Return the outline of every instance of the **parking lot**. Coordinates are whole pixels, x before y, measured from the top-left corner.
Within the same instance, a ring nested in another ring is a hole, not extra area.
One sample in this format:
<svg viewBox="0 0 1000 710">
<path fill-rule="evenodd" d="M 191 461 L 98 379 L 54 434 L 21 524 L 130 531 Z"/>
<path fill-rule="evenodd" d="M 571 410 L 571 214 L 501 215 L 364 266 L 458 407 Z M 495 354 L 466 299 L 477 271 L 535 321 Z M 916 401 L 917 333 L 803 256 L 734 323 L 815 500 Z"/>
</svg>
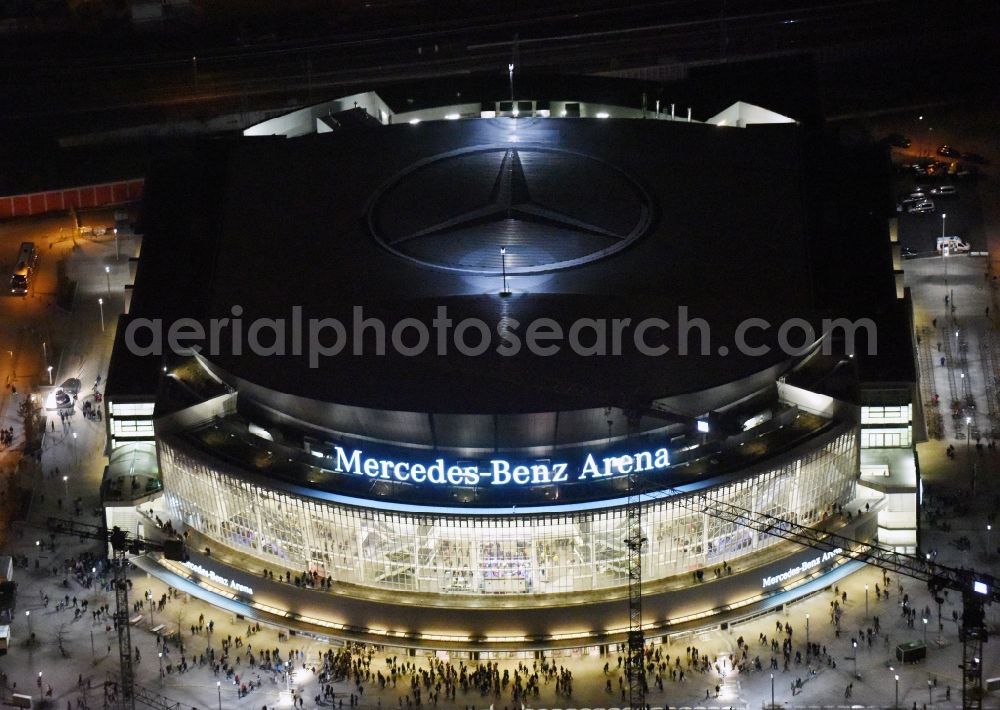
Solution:
<svg viewBox="0 0 1000 710">
<path fill-rule="evenodd" d="M 944 235 L 957 236 L 970 245 L 972 251 L 987 251 L 987 246 L 983 223 L 983 214 L 979 190 L 980 180 L 970 179 L 953 181 L 945 179 L 926 179 L 900 172 L 894 182 L 895 196 L 898 202 L 919 190 L 935 205 L 932 212 L 910 214 L 905 205 L 899 214 L 900 240 L 904 248 L 910 249 L 917 255 L 931 255 L 936 253 L 936 239 Z M 953 185 L 956 192 L 952 195 L 941 195 L 931 194 L 931 189 L 941 185 Z"/>
</svg>

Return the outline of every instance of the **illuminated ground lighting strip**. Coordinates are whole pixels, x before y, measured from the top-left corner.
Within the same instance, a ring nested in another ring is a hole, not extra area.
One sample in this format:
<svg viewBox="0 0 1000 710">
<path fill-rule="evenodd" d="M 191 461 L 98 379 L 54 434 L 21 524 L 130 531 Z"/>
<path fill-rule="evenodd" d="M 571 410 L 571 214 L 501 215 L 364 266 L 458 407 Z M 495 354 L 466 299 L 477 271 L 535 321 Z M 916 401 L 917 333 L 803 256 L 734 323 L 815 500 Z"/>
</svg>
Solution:
<svg viewBox="0 0 1000 710">
<path fill-rule="evenodd" d="M 472 637 L 444 634 L 396 631 L 381 629 L 361 629 L 336 622 L 295 614 L 260 602 L 250 601 L 199 578 L 195 581 L 194 576 L 188 569 L 169 560 L 159 559 L 159 564 L 203 589 L 273 615 L 340 631 L 362 633 L 390 638 L 403 638 L 456 643 L 468 643 L 472 641 Z M 673 626 L 690 622 L 716 615 L 721 612 L 733 611 L 763 600 L 778 593 L 788 592 L 819 577 L 826 575 L 842 565 L 853 560 L 845 554 L 842 560 L 826 570 L 803 577 L 788 585 L 782 586 L 767 594 L 759 594 L 736 603 L 697 613 L 670 619 L 669 625 Z M 595 631 L 579 631 L 546 635 L 538 640 L 563 641 L 580 639 L 585 640 L 594 639 Z M 493 643 L 509 643 L 528 642 L 532 640 L 525 636 L 488 636 L 478 640 Z M 622 634 L 628 631 L 627 627 L 602 630 L 604 635 Z M 658 631 L 661 627 L 657 622 L 648 622 L 641 627 L 646 631 Z"/>
</svg>

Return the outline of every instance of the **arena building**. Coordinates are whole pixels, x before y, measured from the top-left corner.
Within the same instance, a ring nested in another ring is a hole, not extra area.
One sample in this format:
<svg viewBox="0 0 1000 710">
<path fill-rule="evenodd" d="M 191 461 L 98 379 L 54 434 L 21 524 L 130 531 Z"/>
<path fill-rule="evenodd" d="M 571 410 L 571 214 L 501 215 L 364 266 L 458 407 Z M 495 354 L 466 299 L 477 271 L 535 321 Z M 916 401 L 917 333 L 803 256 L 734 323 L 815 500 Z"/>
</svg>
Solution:
<svg viewBox="0 0 1000 710">
<path fill-rule="evenodd" d="M 326 637 L 465 653 L 501 653 L 560 648 L 604 649 L 623 640 L 628 627 L 627 503 L 631 492 L 641 500 L 644 624 L 650 640 L 754 616 L 825 586 L 857 567 L 838 555 L 805 549 L 718 520 L 710 509 L 715 500 L 911 551 L 917 547 L 918 474 L 914 452 L 914 369 L 909 297 L 902 289 L 887 180 L 888 157 L 877 145 L 845 145 L 834 132 L 746 103 L 706 104 L 701 121 L 636 89 L 636 109 L 619 98 L 629 82 L 581 82 L 578 94 L 546 94 L 544 81 L 527 85 L 524 101 L 505 102 L 502 83 L 471 99 L 466 79 L 461 102 L 416 106 L 403 88 L 362 93 L 273 119 L 236 140 L 189 144 L 147 178 L 142 252 L 118 329 L 106 390 L 109 461 L 104 488 L 107 522 L 150 536 L 168 524 L 189 540 L 189 563 L 142 557 L 140 567 L 236 613 Z"/>
</svg>

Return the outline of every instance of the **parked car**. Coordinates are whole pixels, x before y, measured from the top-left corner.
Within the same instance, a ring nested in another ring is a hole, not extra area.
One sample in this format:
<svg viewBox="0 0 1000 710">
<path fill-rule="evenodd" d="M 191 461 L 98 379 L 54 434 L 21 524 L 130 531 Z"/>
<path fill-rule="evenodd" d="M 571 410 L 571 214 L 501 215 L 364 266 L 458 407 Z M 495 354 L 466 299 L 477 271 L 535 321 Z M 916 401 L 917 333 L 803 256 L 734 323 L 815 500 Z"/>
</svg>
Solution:
<svg viewBox="0 0 1000 710">
<path fill-rule="evenodd" d="M 950 196 L 955 196 L 957 193 L 957 189 L 952 185 L 939 185 L 931 188 L 929 192 L 930 195 L 941 197 Z"/>
<path fill-rule="evenodd" d="M 937 154 L 944 157 L 955 158 L 961 158 L 961 152 L 955 148 L 948 145 L 941 145 L 937 150 Z"/>
<path fill-rule="evenodd" d="M 907 212 L 911 214 L 925 214 L 935 211 L 935 206 L 933 200 L 925 199 L 912 204 L 907 207 Z"/>
<path fill-rule="evenodd" d="M 911 140 L 905 136 L 899 133 L 890 133 L 884 140 L 889 146 L 900 148 L 909 148 L 911 145 Z"/>
<path fill-rule="evenodd" d="M 961 163 L 956 166 L 956 168 L 952 174 L 952 176 L 957 179 L 974 179 L 980 176 L 979 168 L 975 164 Z"/>
<path fill-rule="evenodd" d="M 986 158 L 976 153 L 964 153 L 960 156 L 963 160 L 980 165 L 989 165 L 990 161 Z"/>
</svg>

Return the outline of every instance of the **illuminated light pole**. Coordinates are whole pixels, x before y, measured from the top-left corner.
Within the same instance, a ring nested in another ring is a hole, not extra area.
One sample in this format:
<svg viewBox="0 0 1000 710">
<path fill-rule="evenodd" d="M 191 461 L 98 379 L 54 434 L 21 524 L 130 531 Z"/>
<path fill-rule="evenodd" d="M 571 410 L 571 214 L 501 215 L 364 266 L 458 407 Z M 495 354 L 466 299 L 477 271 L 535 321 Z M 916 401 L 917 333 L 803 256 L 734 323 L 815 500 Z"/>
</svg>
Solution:
<svg viewBox="0 0 1000 710">
<path fill-rule="evenodd" d="M 894 707 L 899 708 L 899 678 L 898 674 L 894 675 L 895 681 L 895 703 Z"/>
<path fill-rule="evenodd" d="M 853 656 L 854 674 L 855 678 L 859 678 L 857 671 L 857 641 L 852 639 L 853 651 Z"/>
<path fill-rule="evenodd" d="M 221 682 L 217 681 L 218 700 L 219 704 L 219 710 L 222 710 L 221 695 Z"/>
<path fill-rule="evenodd" d="M 163 687 L 163 680 L 164 676 L 162 658 L 163 655 L 161 651 L 158 654 L 159 662 L 159 666 L 160 686 Z"/>
<path fill-rule="evenodd" d="M 509 296 L 511 293 L 508 288 L 505 263 L 506 261 L 506 247 L 501 247 L 500 251 L 501 255 L 502 273 L 502 290 L 500 295 L 504 297 Z"/>
<path fill-rule="evenodd" d="M 100 309 L 101 328 L 103 333 L 105 330 L 105 326 L 103 309 L 103 305 L 104 301 L 103 298 L 98 298 L 98 301 Z"/>
<path fill-rule="evenodd" d="M 49 365 L 48 365 L 46 369 L 47 369 L 49 381 L 50 386 L 53 385 L 53 380 L 52 376 L 53 366 Z"/>
<path fill-rule="evenodd" d="M 970 466 L 971 491 L 975 493 L 975 481 L 974 468 L 971 457 L 971 423 L 972 419 L 970 415 L 966 417 L 967 431 L 967 456 Z M 964 379 L 964 373 L 962 373 L 963 377 Z"/>
<path fill-rule="evenodd" d="M 948 257 L 950 254 L 950 248 L 946 243 L 942 243 L 942 247 L 941 251 L 944 262 L 944 279 L 946 294 L 946 299 L 949 292 L 948 265 Z M 946 213 L 942 213 L 942 237 L 945 237 L 946 225 Z M 948 311 L 946 306 L 946 315 Z"/>
<path fill-rule="evenodd" d="M 68 492 L 68 476 L 63 474 L 62 479 L 64 486 L 64 491 L 65 497 L 68 503 L 69 499 Z"/>
<path fill-rule="evenodd" d="M 47 342 L 43 340 L 42 344 L 43 348 L 43 358 L 47 366 L 48 365 L 47 348 Z"/>
<path fill-rule="evenodd" d="M 79 460 L 77 448 L 77 432 L 74 431 L 72 435 L 73 437 L 73 446 L 75 465 L 76 469 L 79 470 Z"/>
<path fill-rule="evenodd" d="M 774 697 L 774 674 L 772 673 L 770 674 L 771 686 L 771 706 L 772 710 L 775 706 Z"/>
<path fill-rule="evenodd" d="M 991 534 L 992 526 L 989 522 L 986 527 L 987 531 L 987 560 L 992 556 L 991 539 Z"/>
<path fill-rule="evenodd" d="M 39 705 L 41 705 L 43 697 L 42 682 L 42 678 L 43 672 L 39 670 L 38 675 L 38 679 L 37 683 L 39 690 Z"/>
<path fill-rule="evenodd" d="M 926 647 L 927 641 L 927 629 L 928 619 L 925 615 L 922 619 L 924 627 L 924 643 Z"/>
<path fill-rule="evenodd" d="M 928 705 L 932 705 L 932 695 L 933 681 L 930 679 L 927 680 L 928 690 Z"/>
<path fill-rule="evenodd" d="M 512 110 L 516 117 L 516 107 L 514 104 L 514 84 L 513 80 L 514 72 L 514 64 L 509 62 L 508 66 L 509 82 L 511 98 L 512 106 Z"/>
<path fill-rule="evenodd" d="M 30 610 L 25 610 L 25 614 L 27 622 L 29 634 L 29 642 L 32 635 L 32 628 Z"/>
<path fill-rule="evenodd" d="M 115 238 L 116 254 L 116 261 L 120 261 L 120 253 L 118 231 L 118 227 L 113 228 L 113 233 Z"/>
<path fill-rule="evenodd" d="M 110 272 L 110 266 L 105 265 L 104 269 L 106 274 L 107 284 L 108 295 L 109 301 L 111 297 Z"/>
</svg>

